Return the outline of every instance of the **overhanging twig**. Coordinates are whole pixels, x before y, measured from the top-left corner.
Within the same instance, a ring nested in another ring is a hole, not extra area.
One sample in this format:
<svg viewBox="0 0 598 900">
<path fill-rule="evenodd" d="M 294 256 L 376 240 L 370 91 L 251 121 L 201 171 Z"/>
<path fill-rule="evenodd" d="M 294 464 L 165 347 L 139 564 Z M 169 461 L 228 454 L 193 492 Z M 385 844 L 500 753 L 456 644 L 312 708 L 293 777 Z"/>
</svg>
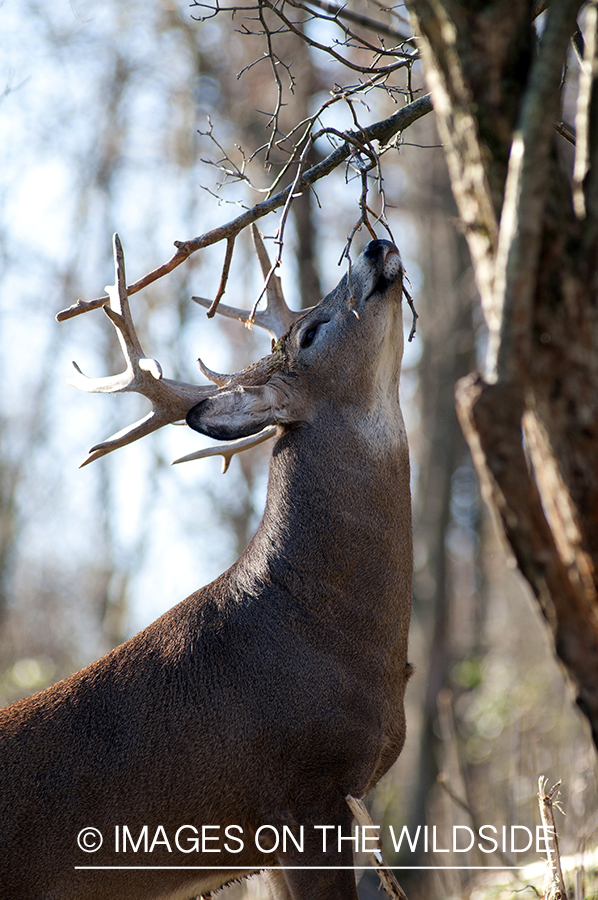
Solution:
<svg viewBox="0 0 598 900">
<path fill-rule="evenodd" d="M 175 242 L 176 253 L 166 262 L 127 287 L 127 295 L 138 292 L 175 269 L 194 253 L 218 242 L 236 237 L 242 230 L 263 217 L 285 205 L 292 189 L 295 194 L 301 193 L 322 178 L 327 176 L 345 161 L 354 151 L 353 139 L 377 140 L 381 144 L 386 144 L 398 133 L 432 110 L 432 103 L 428 94 L 394 113 L 389 118 L 362 129 L 358 136 L 348 132 L 346 142 L 331 153 L 321 162 L 307 170 L 298 183 L 257 204 L 233 220 L 193 239 Z M 80 314 L 106 305 L 110 300 L 106 295 L 90 301 L 79 300 L 69 308 L 57 313 L 56 321 L 63 321 Z"/>
<path fill-rule="evenodd" d="M 329 0 L 306 0 L 307 5 L 314 6 L 336 17 L 340 18 L 381 34 L 391 37 L 403 43 L 415 43 L 413 36 L 408 36 L 393 26 L 374 20 L 362 14 L 353 11 L 345 6 L 342 6 Z"/>
</svg>

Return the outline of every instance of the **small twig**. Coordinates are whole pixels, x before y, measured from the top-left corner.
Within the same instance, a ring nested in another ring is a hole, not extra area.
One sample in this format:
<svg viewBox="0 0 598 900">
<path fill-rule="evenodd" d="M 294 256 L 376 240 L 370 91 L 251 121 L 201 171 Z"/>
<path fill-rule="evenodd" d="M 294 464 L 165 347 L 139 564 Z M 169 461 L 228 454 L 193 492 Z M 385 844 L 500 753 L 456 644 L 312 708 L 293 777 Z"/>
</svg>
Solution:
<svg viewBox="0 0 598 900">
<path fill-rule="evenodd" d="M 242 167 L 240 168 L 231 158 L 214 135 L 211 117 L 207 115 L 208 127 L 208 131 L 204 131 L 198 130 L 198 134 L 203 137 L 207 137 L 216 147 L 221 155 L 221 159 L 217 163 L 210 159 L 201 158 L 202 163 L 215 167 L 224 174 L 225 178 L 224 184 L 228 183 L 227 179 L 232 179 L 247 182 L 254 190 L 258 190 L 251 183 L 245 172 L 247 164 L 247 159 L 241 147 L 235 144 L 242 157 Z M 231 168 L 224 167 L 228 163 Z"/>
<path fill-rule="evenodd" d="M 197 251 L 221 241 L 236 237 L 243 229 L 286 204 L 290 194 L 296 195 L 303 192 L 316 182 L 338 168 L 353 152 L 353 142 L 360 137 L 347 131 L 344 143 L 335 149 L 323 160 L 304 172 L 298 181 L 249 209 L 233 220 L 194 239 L 175 242 L 176 252 L 169 260 L 127 287 L 127 294 L 132 295 L 171 272 Z M 396 134 L 432 110 L 431 97 L 426 95 L 413 103 L 400 109 L 387 119 L 362 129 L 362 134 L 369 140 L 376 140 L 385 145 Z M 106 305 L 110 301 L 106 295 L 90 301 L 79 300 L 71 306 L 57 314 L 56 321 L 63 321 L 83 313 Z"/>
<path fill-rule="evenodd" d="M 532 890 L 537 897 L 541 898 L 542 896 L 541 892 L 532 884 L 527 884 L 523 887 L 519 888 L 515 889 L 516 888 L 511 888 L 512 893 L 516 894 L 518 893 L 522 893 L 528 890 Z"/>
<path fill-rule="evenodd" d="M 328 0 L 306 0 L 310 5 L 315 6 L 333 15 L 335 19 L 341 18 L 366 28 L 391 37 L 405 43 L 412 43 L 415 38 L 407 36 L 391 25 L 375 21 L 366 16 L 352 11 L 345 6 L 339 5 Z"/>
<path fill-rule="evenodd" d="M 364 224 L 374 240 L 377 236 L 368 218 L 367 193 L 368 188 L 367 183 L 367 175 L 371 167 L 363 166 L 360 171 L 360 175 L 362 184 L 362 188 L 359 202 L 360 210 L 360 216 L 350 232 L 345 247 L 341 256 L 341 260 L 346 257 L 348 260 L 351 247 L 356 233 Z"/>
<path fill-rule="evenodd" d="M 563 121 L 558 121 L 560 122 L 555 123 L 555 130 L 564 138 L 575 147 L 576 141 L 576 137 L 574 132 L 572 128 Z"/>
<path fill-rule="evenodd" d="M 437 782 L 439 785 L 456 804 L 474 820 L 475 818 L 473 812 L 468 804 L 455 793 L 449 783 L 446 773 L 440 772 L 437 777 Z"/>
<path fill-rule="evenodd" d="M 379 155 L 375 150 L 371 142 L 364 134 L 363 143 L 364 152 L 368 155 L 373 164 L 370 168 L 376 167 L 377 172 L 378 190 L 381 197 L 381 212 L 379 220 L 384 220 L 384 207 L 385 203 L 384 196 L 384 191 L 382 185 L 382 178 Z M 362 181 L 362 186 L 365 176 L 365 184 L 362 195 L 363 206 L 367 215 L 367 172 L 370 170 L 366 168 L 365 173 L 361 169 Z M 362 133 L 362 129 L 357 117 L 353 104 L 348 101 L 348 105 L 356 128 Z"/>
<path fill-rule="evenodd" d="M 412 314 L 412 324 L 409 336 L 408 337 L 408 342 L 411 342 L 415 335 L 416 331 L 416 322 L 419 317 L 414 305 L 412 297 L 405 287 L 403 282 L 403 293 L 405 296 Z"/>
<path fill-rule="evenodd" d="M 312 141 L 308 141 L 305 145 L 300 157 L 296 175 L 288 193 L 288 197 L 282 212 L 280 221 L 275 238 L 275 243 L 278 249 L 275 260 L 270 269 L 267 275 L 262 289 L 252 308 L 248 323 L 253 324 L 258 305 L 262 297 L 267 290 L 271 279 L 282 260 L 282 253 L 284 242 L 284 232 L 288 216 L 292 202 L 298 194 L 295 193 L 296 187 L 301 178 L 304 164 L 308 153 L 312 145 Z"/>
<path fill-rule="evenodd" d="M 383 888 L 391 900 L 408 900 L 408 899 L 381 852 L 381 845 L 378 837 L 376 849 L 367 852 L 367 854 L 379 878 Z M 346 800 L 356 820 L 361 827 L 375 827 L 363 801 L 348 794 Z"/>
<path fill-rule="evenodd" d="M 218 305 L 225 292 L 231 265 L 235 241 L 234 236 L 227 240 L 226 250 L 221 277 L 220 284 L 216 295 L 210 307 L 207 312 L 207 316 L 211 318 L 215 315 Z"/>
<path fill-rule="evenodd" d="M 370 75 L 383 72 L 393 72 L 412 64 L 414 55 L 398 52 L 394 55 L 401 57 L 400 61 L 390 65 L 380 66 L 362 66 L 336 52 L 330 45 L 323 44 L 315 40 L 303 29 L 297 26 L 285 16 L 280 6 L 273 0 L 260 0 L 273 11 L 284 24 L 288 31 L 296 35 L 311 47 L 323 51 L 347 68 Z M 290 6 L 306 9 L 302 4 L 288 0 Z M 340 25 L 335 17 L 334 21 Z"/>
<path fill-rule="evenodd" d="M 561 782 L 557 782 L 547 793 L 546 788 L 548 778 L 541 776 L 538 783 L 539 788 L 538 797 L 541 819 L 544 830 L 545 842 L 547 853 L 547 866 L 543 891 L 543 900 L 567 900 L 567 893 L 561 869 L 558 840 L 553 811 L 555 807 L 563 812 L 558 801 Z"/>
<path fill-rule="evenodd" d="M 313 126 L 321 110 L 319 110 L 315 117 L 310 118 L 303 132 L 299 138 L 294 144 L 289 158 L 268 190 L 267 197 L 271 197 L 278 186 L 293 166 L 302 159 L 305 159 L 306 154 L 314 143 L 318 135 L 313 135 L 312 130 Z M 277 143 L 280 149 L 280 143 L 290 141 L 293 133 L 303 123 L 300 123 L 297 127 Z M 297 180 L 295 175 L 293 183 Z"/>
<path fill-rule="evenodd" d="M 394 238 L 385 217 L 385 197 L 382 185 L 383 182 L 380 163 L 380 153 L 375 150 L 370 140 L 365 134 L 359 123 L 352 103 L 348 100 L 348 105 L 352 115 L 355 126 L 363 136 L 360 141 L 355 141 L 357 148 L 357 152 L 348 164 L 358 171 L 362 186 L 359 202 L 360 216 L 350 232 L 340 260 L 349 259 L 350 250 L 355 236 L 362 226 L 366 227 L 373 239 L 377 237 L 374 227 L 370 221 L 369 215 L 375 216 L 375 224 L 381 223 L 394 242 Z M 375 167 L 377 174 L 376 178 L 381 201 L 381 210 L 379 214 L 374 213 L 367 203 L 368 186 L 368 175 Z M 360 154 L 367 156 L 367 160 L 362 159 Z"/>
<path fill-rule="evenodd" d="M 283 106 L 283 87 L 278 72 L 279 65 L 283 65 L 286 69 L 289 76 L 291 93 L 293 92 L 294 80 L 290 70 L 290 66 L 284 64 L 274 52 L 272 44 L 272 37 L 271 32 L 266 23 L 264 16 L 262 5 L 260 3 L 259 14 L 259 18 L 263 28 L 263 32 L 266 39 L 267 51 L 266 55 L 269 60 L 277 91 L 276 106 L 266 127 L 271 129 L 270 137 L 267 145 L 265 157 L 265 166 L 269 168 L 270 156 L 275 139 L 278 132 L 278 124 L 280 112 Z"/>
</svg>

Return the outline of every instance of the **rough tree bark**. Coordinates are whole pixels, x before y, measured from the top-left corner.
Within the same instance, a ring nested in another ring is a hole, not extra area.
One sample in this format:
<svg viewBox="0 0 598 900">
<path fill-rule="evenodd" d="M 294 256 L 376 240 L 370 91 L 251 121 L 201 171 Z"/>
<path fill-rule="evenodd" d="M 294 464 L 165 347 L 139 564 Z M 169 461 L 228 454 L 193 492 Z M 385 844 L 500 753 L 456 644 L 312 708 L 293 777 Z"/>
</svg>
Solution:
<svg viewBox="0 0 598 900">
<path fill-rule="evenodd" d="M 598 110 L 595 92 L 589 107 L 588 170 L 581 184 L 586 209 L 574 208 L 572 182 L 558 161 L 555 125 L 560 115 L 562 76 L 581 0 L 551 0 L 537 45 L 531 2 L 514 4 L 509 0 L 407 0 L 420 44 L 455 197 L 469 246 L 490 335 L 486 372 L 471 374 L 457 384 L 457 409 L 487 500 L 501 522 L 506 537 L 552 631 L 555 649 L 576 687 L 578 705 L 590 722 L 594 741 L 598 748 L 598 273 L 597 187 Z M 586 48 L 590 45 L 595 24 L 586 24 Z"/>
</svg>

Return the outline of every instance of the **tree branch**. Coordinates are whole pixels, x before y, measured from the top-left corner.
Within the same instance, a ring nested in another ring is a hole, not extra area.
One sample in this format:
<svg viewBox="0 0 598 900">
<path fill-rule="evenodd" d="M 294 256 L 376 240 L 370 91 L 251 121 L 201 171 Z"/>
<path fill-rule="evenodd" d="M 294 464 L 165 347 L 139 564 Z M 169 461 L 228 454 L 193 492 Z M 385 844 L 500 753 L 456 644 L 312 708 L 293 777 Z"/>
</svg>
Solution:
<svg viewBox="0 0 598 900">
<path fill-rule="evenodd" d="M 431 111 L 432 105 L 429 95 L 425 95 L 384 120 L 362 129 L 360 133 L 348 132 L 344 143 L 327 156 L 324 160 L 307 170 L 296 185 L 292 185 L 256 205 L 231 221 L 191 240 L 175 243 L 176 253 L 166 262 L 127 287 L 127 295 L 136 293 L 171 272 L 197 251 L 221 241 L 233 239 L 245 228 L 272 212 L 284 206 L 292 189 L 294 194 L 300 194 L 319 180 L 327 176 L 351 156 L 355 149 L 353 141 L 377 141 L 381 144 L 386 144 L 397 134 Z M 56 317 L 57 321 L 64 321 L 80 314 L 106 305 L 110 300 L 106 295 L 90 301 L 79 300 L 70 307 L 58 313 Z"/>
<path fill-rule="evenodd" d="M 531 326 L 531 309 L 543 228 L 543 217 L 547 192 L 550 181 L 550 156 L 554 122 L 558 117 L 562 68 L 571 34 L 574 29 L 581 0 L 565 0 L 550 6 L 539 52 L 532 69 L 522 108 L 519 124 L 513 136 L 500 228 L 495 270 L 492 323 L 487 360 L 487 380 L 521 378 L 528 358 Z"/>
<path fill-rule="evenodd" d="M 351 10 L 344 6 L 341 6 L 328 0 L 306 0 L 307 4 L 321 9 L 337 18 L 341 18 L 368 29 L 393 38 L 404 43 L 415 43 L 413 36 L 409 36 L 403 33 L 393 26 L 370 19 L 369 17 Z"/>
</svg>

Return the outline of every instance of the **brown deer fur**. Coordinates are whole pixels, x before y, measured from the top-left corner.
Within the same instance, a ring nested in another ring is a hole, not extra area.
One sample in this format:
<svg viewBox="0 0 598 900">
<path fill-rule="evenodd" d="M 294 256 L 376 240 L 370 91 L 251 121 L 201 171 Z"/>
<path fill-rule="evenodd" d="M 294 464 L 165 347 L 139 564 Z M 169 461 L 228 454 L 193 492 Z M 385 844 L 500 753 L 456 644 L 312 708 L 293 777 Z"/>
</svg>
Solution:
<svg viewBox="0 0 598 900">
<path fill-rule="evenodd" d="M 189 900 L 241 875 L 274 866 L 288 867 L 269 876 L 276 900 L 350 900 L 357 897 L 352 861 L 350 841 L 338 853 L 336 832 L 329 832 L 327 853 L 322 851 L 322 825 L 341 826 L 344 836 L 352 833 L 346 794 L 364 796 L 395 761 L 405 740 L 403 697 L 410 670 L 407 659 L 412 563 L 408 450 L 398 394 L 402 348 L 402 268 L 396 247 L 386 241 L 372 241 L 336 289 L 292 326 L 282 343 L 284 362 L 264 384 L 219 391 L 190 410 L 189 425 L 218 439 L 251 434 L 274 422 L 279 428 L 270 466 L 267 506 L 258 531 L 244 554 L 230 569 L 103 658 L 43 692 L 0 711 L 0 900 Z M 261 825 L 288 826 L 296 835 L 304 825 L 305 846 L 301 853 L 288 841 L 286 852 L 258 852 L 253 840 Z M 210 826 L 219 853 L 181 853 L 174 845 L 175 832 L 183 825 Z M 114 852 L 116 826 L 127 825 L 135 840 L 147 824 L 150 841 L 162 825 L 172 850 L 157 842 L 151 852 Z M 77 845 L 77 834 L 89 825 L 100 829 L 105 840 L 99 852 L 85 853 Z M 243 852 L 226 852 L 224 827 L 235 824 L 243 829 Z M 184 869 L 75 870 L 82 866 L 178 866 Z"/>
</svg>

